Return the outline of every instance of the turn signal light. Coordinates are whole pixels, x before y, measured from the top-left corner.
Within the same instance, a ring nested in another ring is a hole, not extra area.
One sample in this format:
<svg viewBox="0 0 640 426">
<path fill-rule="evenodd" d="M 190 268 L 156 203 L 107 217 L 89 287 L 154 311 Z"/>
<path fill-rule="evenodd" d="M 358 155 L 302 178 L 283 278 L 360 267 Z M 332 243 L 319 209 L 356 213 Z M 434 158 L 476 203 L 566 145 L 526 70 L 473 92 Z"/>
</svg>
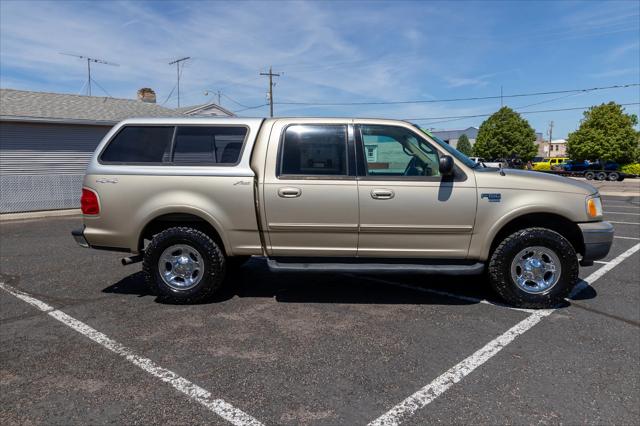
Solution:
<svg viewBox="0 0 640 426">
<path fill-rule="evenodd" d="M 587 201 L 587 212 L 589 216 L 589 217 L 594 218 L 598 217 L 602 215 L 602 207 L 601 200 L 598 196 L 593 198 L 589 198 Z"/>
<path fill-rule="evenodd" d="M 99 202 L 97 194 L 93 191 L 87 188 L 83 188 L 81 198 L 81 210 L 84 215 L 97 215 L 100 213 L 100 209 Z"/>
</svg>

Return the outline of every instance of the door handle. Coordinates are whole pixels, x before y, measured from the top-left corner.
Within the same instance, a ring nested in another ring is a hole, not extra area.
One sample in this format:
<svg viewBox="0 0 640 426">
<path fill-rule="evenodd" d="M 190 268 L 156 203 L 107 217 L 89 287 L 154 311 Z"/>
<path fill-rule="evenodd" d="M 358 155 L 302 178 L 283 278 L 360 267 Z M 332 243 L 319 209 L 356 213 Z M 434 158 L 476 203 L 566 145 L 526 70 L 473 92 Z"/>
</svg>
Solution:
<svg viewBox="0 0 640 426">
<path fill-rule="evenodd" d="M 390 199 L 394 198 L 395 194 L 393 190 L 387 189 L 373 189 L 371 192 L 371 197 L 375 199 Z"/>
<path fill-rule="evenodd" d="M 302 192 L 300 188 L 290 187 L 286 187 L 282 188 L 278 188 L 278 195 L 283 198 L 295 198 L 301 196 Z"/>
</svg>

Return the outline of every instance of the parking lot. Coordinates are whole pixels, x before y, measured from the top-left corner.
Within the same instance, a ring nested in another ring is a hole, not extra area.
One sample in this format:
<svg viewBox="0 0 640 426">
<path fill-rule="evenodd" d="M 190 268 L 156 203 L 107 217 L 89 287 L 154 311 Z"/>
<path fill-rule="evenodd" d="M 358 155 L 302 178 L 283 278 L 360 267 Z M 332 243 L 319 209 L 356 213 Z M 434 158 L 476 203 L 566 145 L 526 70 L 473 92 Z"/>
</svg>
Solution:
<svg viewBox="0 0 640 426">
<path fill-rule="evenodd" d="M 249 424 L 361 424 L 502 423 L 635 424 L 640 417 L 640 201 L 639 197 L 604 197 L 605 217 L 616 225 L 616 240 L 606 260 L 581 269 L 580 293 L 553 311 L 530 311 L 507 308 L 496 301 L 483 277 L 447 277 L 412 275 L 356 276 L 341 274 L 277 274 L 269 272 L 264 261 L 256 258 L 245 265 L 222 295 L 210 303 L 188 306 L 164 304 L 146 291 L 138 264 L 122 267 L 119 254 L 79 248 L 68 233 L 80 223 L 78 216 L 1 222 L 0 359 L 0 424 L 168 423 Z"/>
</svg>

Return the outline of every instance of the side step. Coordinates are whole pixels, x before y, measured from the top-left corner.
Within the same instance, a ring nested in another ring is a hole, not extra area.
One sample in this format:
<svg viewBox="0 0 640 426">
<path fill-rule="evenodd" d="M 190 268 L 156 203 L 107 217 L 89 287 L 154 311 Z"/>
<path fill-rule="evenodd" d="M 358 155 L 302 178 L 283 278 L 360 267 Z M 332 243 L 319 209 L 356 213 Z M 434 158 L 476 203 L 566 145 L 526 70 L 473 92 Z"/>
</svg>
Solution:
<svg viewBox="0 0 640 426">
<path fill-rule="evenodd" d="M 283 259 L 267 258 L 268 268 L 275 272 L 311 272 L 315 273 L 328 272 L 371 273 L 390 273 L 425 274 L 460 275 L 477 275 L 482 273 L 485 267 L 484 263 L 452 263 L 444 261 L 439 263 L 433 262 L 408 262 L 404 258 L 401 263 L 387 259 L 377 262 L 373 262 L 369 259 L 340 259 L 336 261 L 324 261 L 320 259 L 303 259 L 299 258 Z"/>
</svg>

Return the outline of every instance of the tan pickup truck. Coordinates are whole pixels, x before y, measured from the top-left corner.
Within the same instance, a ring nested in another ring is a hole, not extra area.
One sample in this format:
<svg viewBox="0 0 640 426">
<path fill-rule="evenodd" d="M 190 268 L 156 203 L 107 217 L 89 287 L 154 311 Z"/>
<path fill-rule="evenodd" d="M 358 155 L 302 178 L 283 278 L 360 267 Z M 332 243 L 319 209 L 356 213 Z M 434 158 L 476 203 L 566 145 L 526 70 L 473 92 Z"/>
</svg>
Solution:
<svg viewBox="0 0 640 426">
<path fill-rule="evenodd" d="M 122 261 L 126 264 L 142 260 L 148 284 L 161 295 L 183 303 L 204 299 L 219 290 L 229 269 L 252 256 L 264 256 L 272 270 L 309 272 L 410 273 L 468 275 L 485 273 L 497 293 L 510 304 L 521 307 L 551 307 L 565 298 L 578 279 L 579 261 L 584 265 L 606 256 L 613 240 L 613 225 L 602 221 L 602 205 L 598 192 L 592 186 L 569 179 L 535 172 L 486 168 L 408 122 L 376 119 L 316 118 L 242 119 L 130 119 L 115 126 L 99 145 L 86 172 L 81 200 L 84 227 L 72 233 L 81 246 L 134 253 Z"/>
</svg>

